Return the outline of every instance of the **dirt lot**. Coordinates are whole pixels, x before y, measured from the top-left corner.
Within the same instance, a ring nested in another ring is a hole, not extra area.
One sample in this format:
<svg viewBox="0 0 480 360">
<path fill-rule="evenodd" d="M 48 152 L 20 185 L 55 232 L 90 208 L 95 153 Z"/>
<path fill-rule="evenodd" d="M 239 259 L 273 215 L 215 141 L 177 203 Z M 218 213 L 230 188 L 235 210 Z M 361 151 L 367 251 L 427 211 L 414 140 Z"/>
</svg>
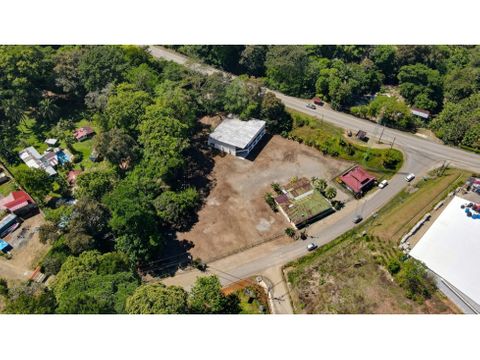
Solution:
<svg viewBox="0 0 480 360">
<path fill-rule="evenodd" d="M 190 231 L 176 234 L 179 240 L 185 240 L 193 242 L 194 246 L 190 251 L 193 257 L 198 257 L 205 261 L 209 261 L 224 256 L 267 240 L 278 235 L 283 235 L 284 229 L 289 226 L 287 220 L 279 213 L 274 213 L 264 201 L 264 194 L 271 189 L 271 182 L 286 183 L 293 176 L 317 177 L 330 179 L 352 164 L 324 156 L 314 149 L 279 136 L 273 136 L 266 144 L 253 161 L 240 159 L 230 155 L 215 155 L 214 160 L 214 169 L 209 175 L 214 185 L 206 201 L 205 205 L 198 214 L 199 220 Z M 339 189 L 337 199 L 344 200 L 349 199 L 348 195 Z"/>
<path fill-rule="evenodd" d="M 49 245 L 45 245 L 40 242 L 36 228 L 43 224 L 44 219 L 41 213 L 24 221 L 20 227 L 4 239 L 13 246 L 13 250 L 11 250 L 12 258 L 8 260 L 5 256 L 0 257 L 0 277 L 10 280 L 27 280 L 30 275 L 43 255 L 48 251 Z"/>
</svg>

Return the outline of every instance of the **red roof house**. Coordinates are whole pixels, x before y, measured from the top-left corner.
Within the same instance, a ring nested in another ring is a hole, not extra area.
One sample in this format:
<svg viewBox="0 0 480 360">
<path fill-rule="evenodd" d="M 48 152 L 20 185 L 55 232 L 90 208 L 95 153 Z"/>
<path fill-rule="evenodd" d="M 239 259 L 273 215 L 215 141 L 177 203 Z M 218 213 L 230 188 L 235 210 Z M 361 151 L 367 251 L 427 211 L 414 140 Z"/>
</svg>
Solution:
<svg viewBox="0 0 480 360">
<path fill-rule="evenodd" d="M 94 135 L 95 132 L 94 131 L 91 127 L 90 127 L 87 126 L 76 129 L 74 132 L 74 136 L 77 141 L 82 141 L 87 139 Z"/>
<path fill-rule="evenodd" d="M 11 192 L 8 196 L 0 200 L 0 210 L 7 210 L 10 212 L 20 216 L 23 216 L 31 212 L 32 210 L 37 209 L 37 207 L 33 199 L 24 191 L 20 190 L 21 191 L 15 191 Z"/>
<path fill-rule="evenodd" d="M 361 195 L 371 187 L 376 182 L 376 178 L 367 172 L 359 166 L 356 166 L 349 171 L 341 176 L 340 179 L 344 185 L 356 195 Z"/>
<path fill-rule="evenodd" d="M 76 181 L 77 177 L 82 171 L 80 170 L 72 170 L 68 173 L 67 177 L 67 181 L 70 185 L 74 185 Z"/>
</svg>

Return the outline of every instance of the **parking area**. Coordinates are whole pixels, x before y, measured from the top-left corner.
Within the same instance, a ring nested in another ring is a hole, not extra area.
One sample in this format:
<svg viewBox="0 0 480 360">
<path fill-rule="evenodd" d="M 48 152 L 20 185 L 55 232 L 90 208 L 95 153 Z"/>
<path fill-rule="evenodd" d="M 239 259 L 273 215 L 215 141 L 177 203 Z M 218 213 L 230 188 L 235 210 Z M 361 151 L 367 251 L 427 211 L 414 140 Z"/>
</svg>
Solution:
<svg viewBox="0 0 480 360">
<path fill-rule="evenodd" d="M 39 241 L 38 231 L 38 227 L 44 223 L 44 218 L 42 214 L 38 214 L 25 220 L 18 229 L 5 237 L 5 241 L 12 245 L 13 249 L 10 251 L 11 255 L 10 260 L 5 256 L 0 256 L 0 277 L 10 280 L 27 280 L 39 261 L 49 249 L 49 245 L 43 244 Z"/>
<path fill-rule="evenodd" d="M 198 214 L 198 221 L 190 231 L 177 233 L 177 239 L 190 241 L 195 245 L 190 251 L 192 256 L 208 261 L 231 254 L 270 239 L 283 237 L 285 228 L 290 225 L 281 213 L 274 213 L 263 199 L 266 192 L 272 192 L 271 183 L 276 182 L 281 184 L 286 183 L 293 177 L 314 177 L 331 179 L 350 166 L 351 163 L 324 156 L 315 149 L 278 136 L 273 136 L 252 161 L 221 154 L 214 157 L 214 167 L 209 176 L 214 185 L 203 207 Z M 337 188 L 337 200 L 346 200 L 350 198 L 342 189 Z M 329 184 L 335 186 L 332 180 Z"/>
</svg>

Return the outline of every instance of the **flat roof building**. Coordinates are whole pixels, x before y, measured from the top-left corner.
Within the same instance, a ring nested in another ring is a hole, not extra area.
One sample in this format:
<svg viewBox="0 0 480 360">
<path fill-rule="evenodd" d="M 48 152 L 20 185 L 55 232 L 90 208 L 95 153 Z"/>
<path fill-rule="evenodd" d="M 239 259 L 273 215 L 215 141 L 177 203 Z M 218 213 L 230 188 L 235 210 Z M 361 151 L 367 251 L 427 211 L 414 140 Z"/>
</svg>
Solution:
<svg viewBox="0 0 480 360">
<path fill-rule="evenodd" d="M 209 135 L 208 144 L 224 152 L 241 157 L 247 157 L 256 145 L 266 133 L 266 123 L 262 120 L 252 119 L 247 121 L 243 121 L 237 118 L 227 118 Z"/>
<path fill-rule="evenodd" d="M 465 207 L 471 202 L 460 197 L 455 196 L 410 252 L 410 256 L 422 262 L 431 270 L 476 303 L 480 305 L 480 267 L 478 263 L 480 256 L 480 219 L 477 212 L 470 207 Z"/>
<path fill-rule="evenodd" d="M 51 152 L 48 152 L 43 155 L 40 155 L 37 150 L 33 147 L 27 147 L 19 153 L 20 158 L 23 160 L 28 167 L 33 168 L 44 170 L 46 172 L 50 175 L 56 175 L 57 173 L 54 167 L 58 164 L 58 160 L 55 153 Z"/>
</svg>

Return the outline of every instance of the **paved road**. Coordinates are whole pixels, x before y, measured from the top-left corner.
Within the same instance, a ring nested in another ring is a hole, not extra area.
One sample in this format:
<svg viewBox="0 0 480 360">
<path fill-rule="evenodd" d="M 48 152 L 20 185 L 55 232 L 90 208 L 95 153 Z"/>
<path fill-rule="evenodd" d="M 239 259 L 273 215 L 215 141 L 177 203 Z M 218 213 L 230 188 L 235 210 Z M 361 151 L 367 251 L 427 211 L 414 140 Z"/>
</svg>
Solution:
<svg viewBox="0 0 480 360">
<path fill-rule="evenodd" d="M 358 205 L 342 211 L 343 215 L 334 222 L 321 227 L 321 231 L 312 231 L 315 227 L 309 227 L 310 234 L 318 245 L 326 244 L 353 227 L 352 219 L 355 214 L 360 213 L 365 219 L 377 211 L 407 185 L 403 177 L 410 172 L 417 174 L 417 179 L 427 173 L 430 169 L 438 167 L 446 161 L 453 166 L 456 166 L 480 173 L 480 155 L 473 154 L 459 149 L 439 144 L 412 134 L 384 127 L 381 141 L 390 145 L 393 141 L 395 147 L 401 149 L 405 156 L 405 162 L 398 174 L 391 179 L 389 184 L 385 189 L 377 191 L 361 200 Z M 301 241 L 281 246 L 260 246 L 255 249 L 220 260 L 211 264 L 213 273 L 221 276 L 222 283 L 226 284 L 245 277 L 264 272 L 273 267 L 279 266 L 304 255 L 306 251 L 306 243 Z M 355 131 L 361 129 L 365 130 L 372 139 L 378 138 L 382 132 L 382 127 L 372 122 L 325 108 L 310 109 L 305 107 L 307 100 L 287 96 L 276 91 L 272 91 L 288 107 L 331 123 L 343 128 Z M 220 71 L 211 67 L 194 63 L 184 56 L 161 47 L 149 47 L 153 56 L 183 64 L 194 70 L 208 75 Z M 184 273 L 169 279 L 167 283 L 174 283 L 188 287 L 198 274 Z M 274 293 L 275 298 L 283 295 Z"/>
</svg>

